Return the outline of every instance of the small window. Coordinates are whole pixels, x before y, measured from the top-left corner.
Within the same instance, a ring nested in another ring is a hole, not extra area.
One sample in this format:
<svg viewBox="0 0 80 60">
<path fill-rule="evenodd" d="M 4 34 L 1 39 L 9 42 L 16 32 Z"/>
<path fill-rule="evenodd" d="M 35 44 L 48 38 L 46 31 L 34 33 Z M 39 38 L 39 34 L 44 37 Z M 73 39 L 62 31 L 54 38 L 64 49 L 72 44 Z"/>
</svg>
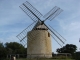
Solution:
<svg viewBox="0 0 80 60">
<path fill-rule="evenodd" d="M 50 37 L 50 33 L 48 31 L 48 37 Z"/>
</svg>

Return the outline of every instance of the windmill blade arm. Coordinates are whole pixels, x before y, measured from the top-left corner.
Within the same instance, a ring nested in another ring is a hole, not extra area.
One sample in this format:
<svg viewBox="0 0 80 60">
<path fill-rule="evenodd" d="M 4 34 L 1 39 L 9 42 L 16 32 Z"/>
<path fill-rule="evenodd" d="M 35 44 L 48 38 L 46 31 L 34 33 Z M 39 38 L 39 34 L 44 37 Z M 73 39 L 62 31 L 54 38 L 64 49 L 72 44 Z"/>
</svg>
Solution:
<svg viewBox="0 0 80 60">
<path fill-rule="evenodd" d="M 20 7 L 30 18 L 34 21 L 38 20 L 38 18 L 39 20 L 41 16 L 42 18 L 42 14 L 36 9 L 27 1 L 20 6 Z"/>
<path fill-rule="evenodd" d="M 63 43 L 64 45 L 64 43 L 61 38 L 60 38 L 48 27 L 44 22 L 44 24 L 49 30 L 51 32 Z M 40 19 L 39 21 L 41 21 Z"/>
<path fill-rule="evenodd" d="M 31 31 L 33 26 L 35 26 L 33 24 L 35 23 L 36 25 L 36 22 L 34 22 L 30 25 L 19 34 L 16 36 L 20 41 L 21 43 L 26 37 L 27 39 L 26 35 L 27 37 L 27 32 Z M 30 29 L 30 27 L 31 27 L 31 28 Z"/>
<path fill-rule="evenodd" d="M 49 29 L 60 41 L 64 44 L 64 41 L 63 43 L 62 39 L 59 38 L 53 31 Z"/>
<path fill-rule="evenodd" d="M 27 4 L 31 7 L 28 8 L 32 9 L 32 10 L 39 18 L 43 16 L 35 7 L 33 7 L 27 0 L 26 3 Z"/>
<path fill-rule="evenodd" d="M 34 16 L 32 15 L 30 11 L 25 9 L 26 8 L 21 7 L 24 5 L 20 6 L 19 6 L 30 18 L 34 21 L 39 20 Z"/>
<path fill-rule="evenodd" d="M 64 45 L 64 43 L 61 38 L 58 37 L 49 27 L 45 24 L 44 24 L 49 30 L 49 31 L 53 33 L 55 37 L 56 36 Z"/>
<path fill-rule="evenodd" d="M 39 19 L 37 15 L 28 7 L 27 6 L 27 5 L 23 3 L 23 4 L 33 15 Z"/>
<path fill-rule="evenodd" d="M 57 40 L 51 33 L 50 34 L 55 41 L 62 47 L 61 43 L 58 41 Z M 49 32 L 48 29 L 47 32 Z"/>
<path fill-rule="evenodd" d="M 58 7 L 55 6 L 54 8 L 45 15 L 44 14 L 44 18 L 46 18 L 44 21 L 53 19 L 54 18 L 62 12 L 63 10 Z"/>
<path fill-rule="evenodd" d="M 62 47 L 62 45 L 50 34 L 55 41 Z"/>
<path fill-rule="evenodd" d="M 46 18 L 51 14 L 57 10 L 59 8 L 56 6 L 52 8 L 48 13 L 43 16 L 45 18 Z"/>
<path fill-rule="evenodd" d="M 55 33 L 59 36 L 65 41 L 67 40 L 62 36 L 54 29 L 49 25 Z"/>
<path fill-rule="evenodd" d="M 60 9 L 60 10 L 53 15 L 49 18 L 50 22 L 52 20 L 62 12 L 63 10 Z"/>
<path fill-rule="evenodd" d="M 34 21 L 35 21 L 39 19 L 27 6 L 23 3 L 23 5 L 19 7 L 32 19 Z"/>
</svg>

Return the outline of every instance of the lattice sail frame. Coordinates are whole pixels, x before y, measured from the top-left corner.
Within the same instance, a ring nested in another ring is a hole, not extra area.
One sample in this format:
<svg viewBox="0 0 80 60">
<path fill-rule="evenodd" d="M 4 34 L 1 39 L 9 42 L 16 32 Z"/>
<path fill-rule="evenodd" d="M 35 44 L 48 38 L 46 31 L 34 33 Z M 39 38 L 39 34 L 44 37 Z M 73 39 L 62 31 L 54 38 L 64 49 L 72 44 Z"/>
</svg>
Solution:
<svg viewBox="0 0 80 60">
<path fill-rule="evenodd" d="M 21 9 L 31 18 L 34 22 L 25 29 L 21 33 L 17 35 L 17 38 L 20 40 L 21 43 L 22 41 L 26 42 L 26 44 L 23 44 L 26 45 L 27 44 L 27 41 L 26 41 L 27 40 L 27 32 L 28 32 L 34 29 L 34 27 L 38 23 L 41 24 L 42 20 L 41 20 L 41 17 L 46 18 L 43 21 L 45 22 L 46 20 L 51 20 L 54 19 L 56 16 L 60 14 L 63 10 L 56 6 L 50 10 L 47 14 L 45 14 L 44 16 L 35 8 L 27 1 L 20 6 Z M 50 33 L 53 39 L 61 46 L 62 46 L 62 44 L 64 44 L 65 41 L 67 40 L 63 38 L 59 33 L 55 31 L 51 26 L 49 27 L 49 26 L 47 26 L 45 23 L 43 23 L 48 28 L 48 30 Z M 32 34 L 32 38 L 34 34 Z M 60 43 L 60 42 L 62 42 Z M 63 43 L 61 44 L 61 43 Z"/>
</svg>

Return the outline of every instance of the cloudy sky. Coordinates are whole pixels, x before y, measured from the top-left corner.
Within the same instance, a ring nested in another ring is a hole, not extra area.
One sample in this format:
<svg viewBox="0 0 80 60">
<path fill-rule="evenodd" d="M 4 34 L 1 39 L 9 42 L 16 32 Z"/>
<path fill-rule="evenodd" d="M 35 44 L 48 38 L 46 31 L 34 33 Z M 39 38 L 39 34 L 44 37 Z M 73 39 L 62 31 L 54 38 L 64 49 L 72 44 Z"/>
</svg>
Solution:
<svg viewBox="0 0 80 60">
<path fill-rule="evenodd" d="M 17 34 L 18 34 L 23 30 L 29 25 L 33 22 L 19 7 L 20 5 L 26 1 L 30 2 L 34 7 L 44 15 L 49 11 L 55 6 L 57 6 L 61 8 L 62 10 L 63 8 L 63 12 L 54 19 L 51 21 L 46 21 L 46 23 L 50 25 L 58 32 L 67 40 L 64 45 L 67 44 L 74 44 L 79 48 L 77 49 L 79 52 L 80 45 L 79 41 L 80 35 L 80 0 L 28 0 L 30 1 L 26 0 L 0 0 L 0 42 L 6 43 L 7 42 L 18 42 L 20 43 L 18 39 L 16 38 Z M 55 52 L 56 50 L 56 48 L 60 48 L 60 47 L 52 38 L 52 51 Z M 56 43 L 56 47 L 55 45 Z"/>
</svg>

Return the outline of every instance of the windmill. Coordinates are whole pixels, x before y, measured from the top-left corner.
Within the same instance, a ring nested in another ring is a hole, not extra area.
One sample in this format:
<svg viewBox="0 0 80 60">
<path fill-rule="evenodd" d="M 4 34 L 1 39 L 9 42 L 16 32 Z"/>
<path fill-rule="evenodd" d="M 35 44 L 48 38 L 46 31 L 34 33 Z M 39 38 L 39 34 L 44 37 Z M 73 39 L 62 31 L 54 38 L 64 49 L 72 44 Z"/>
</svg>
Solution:
<svg viewBox="0 0 80 60">
<path fill-rule="evenodd" d="M 36 56 L 40 57 L 44 57 L 44 56 L 48 58 L 52 57 L 52 53 L 51 42 L 51 36 L 61 47 L 63 43 L 64 45 L 65 38 L 64 38 L 55 30 L 50 26 L 47 26 L 45 23 L 45 21 L 50 20 L 51 21 L 53 19 L 63 11 L 63 10 L 56 6 L 53 8 L 46 14 L 44 16 L 35 8 L 27 1 L 20 6 L 20 7 L 33 21 L 34 22 L 30 25 L 19 34 L 18 33 L 17 38 L 21 41 L 19 42 L 23 42 L 23 41 L 27 43 L 24 45 L 27 45 L 27 57 L 38 57 Z M 44 20 L 40 19 L 42 18 L 46 18 Z"/>
</svg>

